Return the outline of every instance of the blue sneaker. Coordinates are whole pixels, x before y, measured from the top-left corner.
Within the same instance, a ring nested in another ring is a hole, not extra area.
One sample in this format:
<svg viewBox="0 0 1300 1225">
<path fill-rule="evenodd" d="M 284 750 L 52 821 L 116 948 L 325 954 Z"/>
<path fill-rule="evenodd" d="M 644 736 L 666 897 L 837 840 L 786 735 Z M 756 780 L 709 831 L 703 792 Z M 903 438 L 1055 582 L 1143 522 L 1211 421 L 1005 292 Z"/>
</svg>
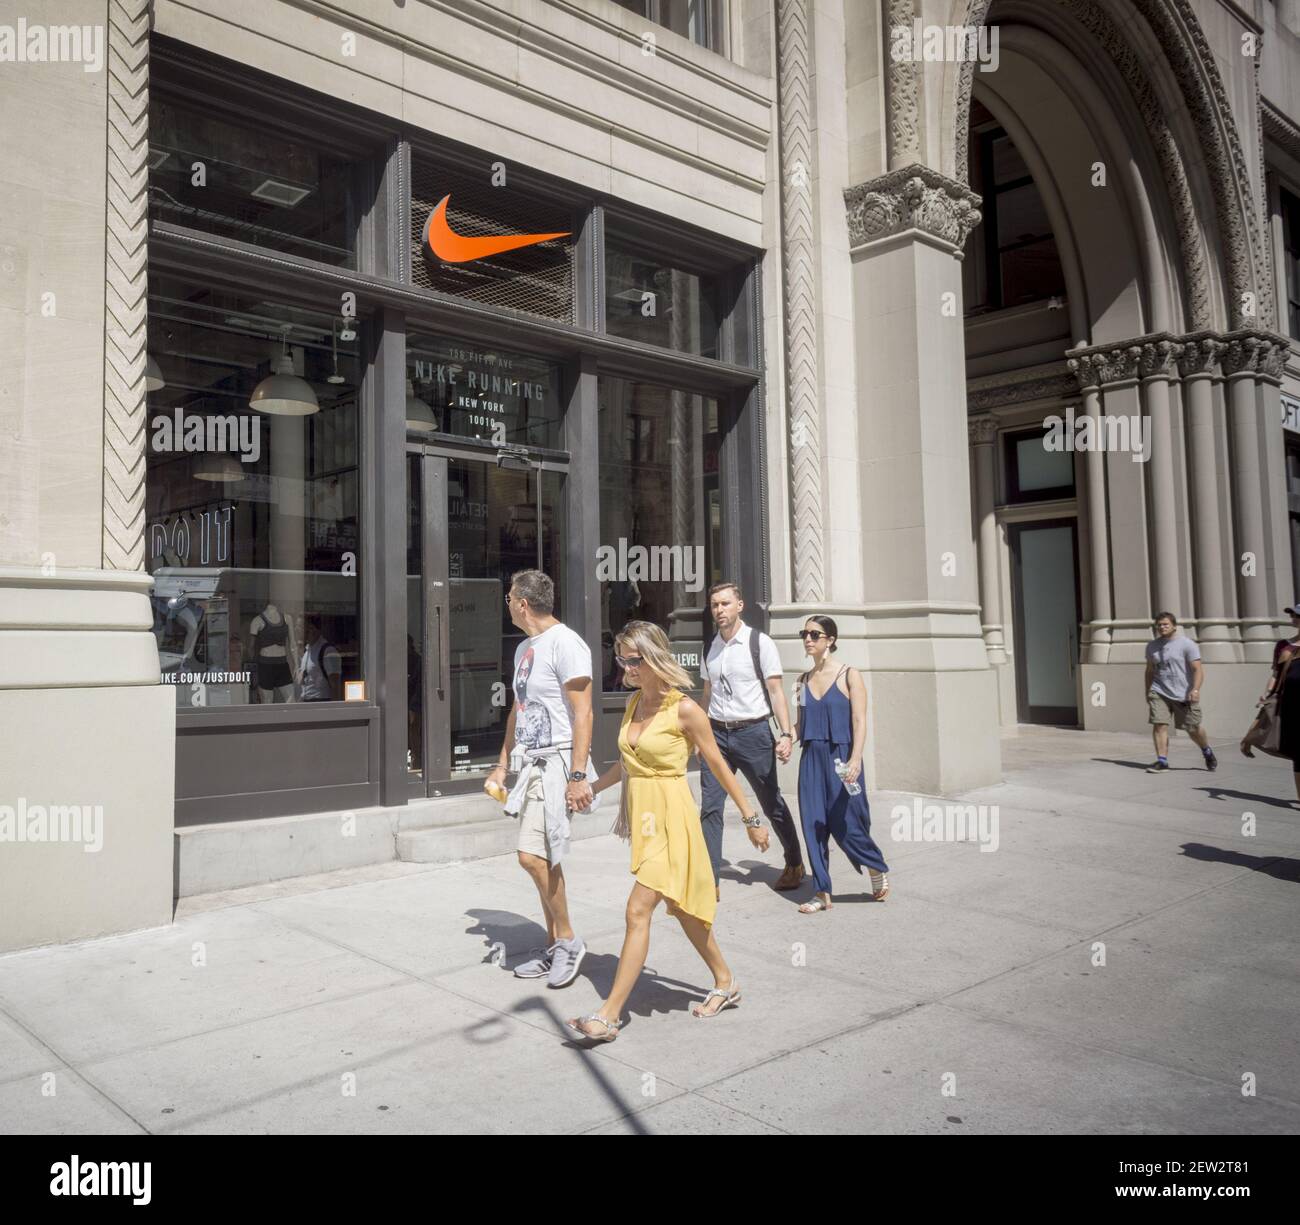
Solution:
<svg viewBox="0 0 1300 1225">
<path fill-rule="evenodd" d="M 558 988 L 569 985 L 576 977 L 586 952 L 585 943 L 577 936 L 569 940 L 558 940 L 548 951 L 552 954 L 552 958 L 548 979 L 548 988 Z"/>
</svg>

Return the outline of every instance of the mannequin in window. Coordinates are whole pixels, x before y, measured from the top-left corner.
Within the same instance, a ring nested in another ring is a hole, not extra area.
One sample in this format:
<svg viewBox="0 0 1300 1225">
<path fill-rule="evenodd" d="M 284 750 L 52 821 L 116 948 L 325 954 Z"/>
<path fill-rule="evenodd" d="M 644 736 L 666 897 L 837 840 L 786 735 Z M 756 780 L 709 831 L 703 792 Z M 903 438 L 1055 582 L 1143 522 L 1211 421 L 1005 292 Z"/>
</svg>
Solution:
<svg viewBox="0 0 1300 1225">
<path fill-rule="evenodd" d="M 284 616 L 274 603 L 269 603 L 251 622 L 252 656 L 256 670 L 256 681 L 260 703 L 292 702 L 296 676 L 292 665 L 297 656 L 297 641 L 290 620 Z"/>
<path fill-rule="evenodd" d="M 164 670 L 185 671 L 187 663 L 192 660 L 202 618 L 201 610 L 184 595 L 169 598 L 166 602 L 160 637 L 160 653 L 164 663 Z M 178 654 L 174 654 L 178 627 L 183 634 L 183 643 Z"/>
</svg>

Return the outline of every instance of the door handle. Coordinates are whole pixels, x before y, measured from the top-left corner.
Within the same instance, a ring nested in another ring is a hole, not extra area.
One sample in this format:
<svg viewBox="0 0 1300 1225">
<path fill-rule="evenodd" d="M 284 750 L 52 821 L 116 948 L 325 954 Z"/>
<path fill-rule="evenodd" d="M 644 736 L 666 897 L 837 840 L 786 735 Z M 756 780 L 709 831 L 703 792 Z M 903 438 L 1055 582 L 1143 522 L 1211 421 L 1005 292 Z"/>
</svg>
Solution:
<svg viewBox="0 0 1300 1225">
<path fill-rule="evenodd" d="M 435 603 L 434 608 L 435 618 L 434 643 L 436 663 L 435 686 L 440 698 L 443 696 L 443 650 L 442 609 L 441 604 Z"/>
<path fill-rule="evenodd" d="M 1072 630 L 1067 626 L 1066 633 L 1067 660 L 1071 677 L 1074 677 L 1076 669 L 1076 664 Z"/>
</svg>

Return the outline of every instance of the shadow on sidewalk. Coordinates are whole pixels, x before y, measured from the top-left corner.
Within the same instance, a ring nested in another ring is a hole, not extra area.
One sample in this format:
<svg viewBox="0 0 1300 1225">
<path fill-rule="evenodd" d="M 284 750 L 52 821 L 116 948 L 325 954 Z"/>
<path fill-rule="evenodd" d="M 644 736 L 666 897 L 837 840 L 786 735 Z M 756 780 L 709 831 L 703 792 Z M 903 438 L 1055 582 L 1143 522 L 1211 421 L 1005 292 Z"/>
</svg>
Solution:
<svg viewBox="0 0 1300 1225">
<path fill-rule="evenodd" d="M 1212 798 L 1217 799 L 1236 799 L 1265 804 L 1293 812 L 1297 811 L 1293 806 L 1293 801 L 1230 789 L 1208 786 L 1196 789 L 1204 792 Z"/>
<path fill-rule="evenodd" d="M 1189 843 L 1182 846 L 1183 853 L 1187 857 L 1203 861 L 1220 862 L 1253 870 L 1283 881 L 1300 884 L 1300 860 L 1292 858 L 1256 856 L 1199 843 Z"/>
</svg>

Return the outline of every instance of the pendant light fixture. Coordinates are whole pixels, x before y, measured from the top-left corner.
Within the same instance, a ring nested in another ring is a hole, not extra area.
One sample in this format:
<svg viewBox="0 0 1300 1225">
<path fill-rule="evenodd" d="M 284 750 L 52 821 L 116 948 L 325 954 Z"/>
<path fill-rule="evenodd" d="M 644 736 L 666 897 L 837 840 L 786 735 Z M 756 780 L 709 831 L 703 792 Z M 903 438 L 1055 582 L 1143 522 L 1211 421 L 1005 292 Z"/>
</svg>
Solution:
<svg viewBox="0 0 1300 1225">
<path fill-rule="evenodd" d="M 332 346 L 333 366 L 332 373 L 328 376 L 326 381 L 331 384 L 336 385 L 345 383 L 345 377 L 338 371 L 338 360 L 337 345 L 338 335 L 337 324 L 332 323 Z"/>
<path fill-rule="evenodd" d="M 193 473 L 194 479 L 211 482 L 228 484 L 242 481 L 245 475 L 242 464 L 236 455 L 226 452 L 203 453 L 197 459 Z"/>
<path fill-rule="evenodd" d="M 416 396 L 412 378 L 407 378 L 406 383 L 406 427 L 410 430 L 425 432 L 433 432 L 438 427 L 431 405 Z"/>
<path fill-rule="evenodd" d="M 273 373 L 262 380 L 253 391 L 249 403 L 252 408 L 267 414 L 290 416 L 305 416 L 319 412 L 319 404 L 312 388 L 306 381 L 294 373 L 293 361 L 287 350 L 287 336 L 291 325 L 284 325 L 283 350 L 276 362 Z"/>
<path fill-rule="evenodd" d="M 146 390 L 150 392 L 164 389 L 166 384 L 159 365 L 151 354 L 146 354 L 145 384 Z"/>
</svg>

